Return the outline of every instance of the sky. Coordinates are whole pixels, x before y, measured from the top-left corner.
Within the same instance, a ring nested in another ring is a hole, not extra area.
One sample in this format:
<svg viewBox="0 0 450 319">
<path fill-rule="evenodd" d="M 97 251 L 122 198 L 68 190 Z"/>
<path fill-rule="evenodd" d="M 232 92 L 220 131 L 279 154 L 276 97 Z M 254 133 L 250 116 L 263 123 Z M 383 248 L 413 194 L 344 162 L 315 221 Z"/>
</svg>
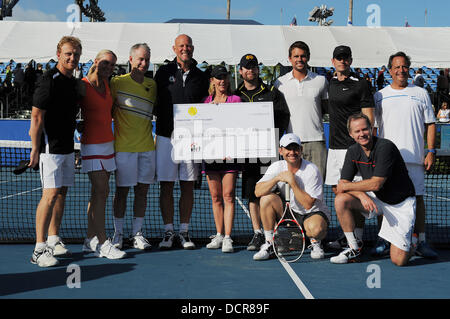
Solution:
<svg viewBox="0 0 450 319">
<path fill-rule="evenodd" d="M 105 12 L 106 22 L 149 23 L 163 23 L 172 19 L 226 19 L 227 0 L 130 0 L 126 1 L 116 0 L 98 0 L 98 5 Z M 406 20 L 411 27 L 450 27 L 450 0 L 353 0 L 353 26 L 366 26 L 374 22 L 381 26 L 405 26 Z M 231 19 L 244 19 L 254 20 L 265 25 L 289 25 L 295 16 L 298 25 L 304 25 L 313 26 L 318 24 L 308 21 L 309 13 L 315 6 L 325 5 L 329 8 L 334 7 L 334 15 L 328 19 L 333 19 L 333 26 L 343 26 L 347 25 L 349 7 L 349 0 L 231 0 Z M 66 21 L 71 14 L 67 9 L 74 0 L 20 0 L 13 10 L 13 16 L 4 20 L 33 21 Z M 86 17 L 82 21 L 88 21 Z M 89 1 L 85 0 L 86 5 Z"/>
</svg>

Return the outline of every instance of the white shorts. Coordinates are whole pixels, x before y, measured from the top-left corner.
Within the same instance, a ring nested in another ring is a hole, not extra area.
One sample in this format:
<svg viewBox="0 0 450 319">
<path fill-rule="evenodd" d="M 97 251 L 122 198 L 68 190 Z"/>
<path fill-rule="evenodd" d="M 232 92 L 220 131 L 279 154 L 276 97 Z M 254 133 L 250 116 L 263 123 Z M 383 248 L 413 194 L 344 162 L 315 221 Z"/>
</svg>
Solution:
<svg viewBox="0 0 450 319">
<path fill-rule="evenodd" d="M 325 184 L 328 185 L 337 185 L 341 177 L 341 173 L 343 166 L 347 150 L 343 149 L 329 149 L 328 152 L 326 171 L 326 175 Z M 355 176 L 353 181 L 361 181 L 362 179 L 361 175 L 358 172 Z"/>
<path fill-rule="evenodd" d="M 184 181 L 196 181 L 199 171 L 199 164 L 197 164 L 192 161 L 182 161 L 175 163 L 172 158 L 172 153 L 173 147 L 170 138 L 165 137 L 161 136 L 156 136 L 156 154 L 157 170 L 156 175 L 158 181 L 175 181 L 179 180 Z"/>
<path fill-rule="evenodd" d="M 44 189 L 49 188 L 60 188 L 64 186 L 68 187 L 74 185 L 75 163 L 75 158 L 74 153 L 66 154 L 58 154 L 40 153 L 40 174 L 42 186 Z"/>
<path fill-rule="evenodd" d="M 424 195 L 425 189 L 425 184 L 424 186 L 425 178 L 425 169 L 423 165 L 421 164 L 410 163 L 406 163 L 406 165 L 410 179 L 411 179 L 415 188 L 415 194 L 421 196 L 419 195 Z"/>
<path fill-rule="evenodd" d="M 116 185 L 120 187 L 128 187 L 135 186 L 139 183 L 144 184 L 150 184 L 155 182 L 155 169 L 156 171 L 155 162 L 155 151 L 150 151 L 146 152 L 117 152 L 115 155 L 115 160 L 117 169 L 115 173 Z"/>
<path fill-rule="evenodd" d="M 82 164 L 81 173 L 87 173 L 93 171 L 99 171 L 104 170 L 110 172 L 116 170 L 115 156 L 114 149 L 114 141 L 100 144 L 81 144 L 80 152 L 82 159 Z"/>
<path fill-rule="evenodd" d="M 369 214 L 365 214 L 365 217 L 370 219 L 380 214 L 383 214 L 383 219 L 381 228 L 378 235 L 398 248 L 405 251 L 409 251 L 410 249 L 415 220 L 416 200 L 414 196 L 409 197 L 402 202 L 394 205 L 388 204 L 378 199 L 373 192 L 368 192 L 367 195 L 373 200 L 377 207 L 379 213 L 372 212 Z"/>
</svg>

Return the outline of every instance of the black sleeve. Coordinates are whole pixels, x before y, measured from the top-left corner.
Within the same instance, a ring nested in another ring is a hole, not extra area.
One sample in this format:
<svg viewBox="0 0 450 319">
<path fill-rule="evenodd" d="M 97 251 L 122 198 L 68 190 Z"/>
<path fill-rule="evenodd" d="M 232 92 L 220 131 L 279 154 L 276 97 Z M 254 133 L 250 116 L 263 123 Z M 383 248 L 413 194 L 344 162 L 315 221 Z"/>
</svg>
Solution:
<svg viewBox="0 0 450 319">
<path fill-rule="evenodd" d="M 373 95 L 370 90 L 367 81 L 364 79 L 360 79 L 360 89 L 362 93 L 361 96 L 361 100 L 360 102 L 361 108 L 373 108 L 375 107 L 373 97 Z"/>
<path fill-rule="evenodd" d="M 397 159 L 396 153 L 396 146 L 392 143 L 385 143 L 379 146 L 375 155 L 374 158 L 376 164 L 373 176 L 382 177 L 386 178 L 392 175 L 394 166 Z"/>
<path fill-rule="evenodd" d="M 37 82 L 36 87 L 33 96 L 33 106 L 43 110 L 47 110 L 51 100 L 51 93 L 52 81 L 51 77 L 45 76 L 44 76 Z"/>
<path fill-rule="evenodd" d="M 354 161 L 356 158 L 354 150 L 354 148 L 350 147 L 347 151 L 341 173 L 341 179 L 347 180 L 352 182 L 354 178 L 358 171 L 358 169 Z"/>
<path fill-rule="evenodd" d="M 275 127 L 280 129 L 280 138 L 287 129 L 289 125 L 290 117 L 290 112 L 283 94 L 276 88 L 272 86 L 273 95 L 274 115 Z"/>
</svg>

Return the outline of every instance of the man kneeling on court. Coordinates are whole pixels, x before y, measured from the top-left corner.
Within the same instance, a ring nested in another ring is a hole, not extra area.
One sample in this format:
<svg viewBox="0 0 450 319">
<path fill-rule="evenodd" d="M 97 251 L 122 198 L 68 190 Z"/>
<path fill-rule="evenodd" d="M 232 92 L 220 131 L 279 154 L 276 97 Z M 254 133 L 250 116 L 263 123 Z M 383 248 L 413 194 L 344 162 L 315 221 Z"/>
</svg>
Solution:
<svg viewBox="0 0 450 319">
<path fill-rule="evenodd" d="M 253 257 L 254 260 L 265 260 L 274 256 L 272 243 L 273 239 L 273 232 L 277 218 L 281 218 L 283 211 L 284 186 L 287 182 L 290 187 L 290 206 L 297 220 L 304 230 L 311 243 L 311 257 L 315 259 L 324 258 L 324 252 L 321 245 L 321 240 L 325 238 L 327 232 L 330 216 L 329 211 L 323 200 L 323 180 L 316 165 L 302 158 L 302 148 L 300 138 L 294 134 L 290 133 L 281 137 L 279 152 L 284 159 L 271 164 L 264 175 L 257 183 L 255 189 L 255 195 L 260 198 L 260 204 L 261 216 L 266 242 Z"/>
<path fill-rule="evenodd" d="M 353 233 L 355 225 L 353 214 L 363 214 L 367 219 L 383 214 L 383 221 L 379 236 L 391 243 L 390 256 L 392 261 L 395 265 L 402 266 L 406 264 L 411 256 L 412 236 L 415 219 L 415 209 L 416 203 L 414 186 L 408 174 L 405 164 L 397 147 L 389 140 L 372 136 L 372 129 L 368 117 L 361 113 L 350 116 L 347 123 L 349 133 L 356 143 L 349 147 L 347 151 L 335 199 L 335 208 L 338 219 L 348 242 L 349 246 L 338 255 L 329 259 L 333 263 L 344 263 L 356 261 L 361 252 L 361 247 Z M 351 182 L 358 171 L 364 180 L 357 182 Z"/>
</svg>

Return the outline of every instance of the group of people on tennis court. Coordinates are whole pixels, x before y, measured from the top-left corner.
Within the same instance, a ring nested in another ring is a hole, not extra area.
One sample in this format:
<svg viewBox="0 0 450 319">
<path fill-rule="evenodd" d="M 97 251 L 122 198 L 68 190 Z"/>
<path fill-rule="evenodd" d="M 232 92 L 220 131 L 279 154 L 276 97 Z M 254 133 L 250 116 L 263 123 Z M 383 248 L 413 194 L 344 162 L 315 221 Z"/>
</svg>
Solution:
<svg viewBox="0 0 450 319">
<path fill-rule="evenodd" d="M 32 145 L 29 167 L 39 166 L 43 193 L 36 211 L 36 244 L 30 261 L 43 268 L 58 265 L 57 256 L 71 254 L 59 236 L 67 191 L 74 183 L 74 133 L 80 108 L 83 120 L 81 143 L 82 172 L 88 174 L 92 186 L 90 199 L 87 205 L 88 227 L 82 250 L 109 259 L 124 258 L 124 221 L 130 187 L 134 189 L 131 243 L 134 248 L 144 250 L 152 248 L 142 230 L 146 210 L 149 185 L 156 182 L 160 184 L 159 202 L 164 226 L 164 235 L 159 245 L 159 249 L 171 249 L 177 242 L 185 249 L 194 249 L 195 245 L 188 234 L 194 199 L 194 183 L 203 172 L 206 176 L 211 197 L 216 233 L 206 247 L 227 253 L 234 252 L 232 234 L 235 206 L 235 193 L 237 174 L 242 171 L 243 196 L 248 200 L 254 236 L 246 248 L 255 252 L 253 260 L 264 260 L 274 257 L 272 245 L 273 229 L 283 210 L 282 185 L 288 182 L 291 193 L 291 207 L 305 231 L 311 245 L 311 258 L 325 258 L 324 245 L 341 249 L 340 253 L 329 260 L 333 263 L 356 262 L 361 254 L 365 218 L 379 217 L 379 239 L 372 251 L 375 255 L 389 254 L 395 265 L 405 265 L 413 253 L 429 258 L 438 257 L 425 241 L 424 170 L 430 168 L 434 161 L 435 119 L 429 96 L 424 89 L 408 83 L 410 58 L 401 51 L 389 57 L 388 69 L 393 79 L 392 84 L 372 95 L 365 80 L 351 73 L 352 56 L 351 47 L 341 45 L 334 49 L 331 60 L 336 71 L 330 82 L 309 69 L 310 51 L 308 45 L 301 41 L 293 42 L 288 53 L 293 70 L 277 79 L 273 86 L 265 84 L 259 76 L 259 64 L 256 55 L 246 54 L 241 58 L 239 72 L 244 81 L 231 93 L 229 73 L 225 67 L 218 65 L 211 70 L 210 78 L 198 68 L 193 56 L 194 48 L 192 38 L 184 34 L 177 37 L 172 48 L 176 57 L 158 69 L 153 79 L 145 76 L 150 64 L 151 49 L 145 42 L 131 46 L 129 57 L 130 73 L 111 78 L 118 56 L 110 50 L 103 50 L 98 53 L 86 77 L 79 81 L 72 77 L 82 55 L 82 43 L 77 37 L 64 36 L 57 45 L 57 65 L 45 74 L 39 82 L 34 94 L 30 130 Z M 191 161 L 176 162 L 172 159 L 173 105 L 189 103 L 227 103 L 273 101 L 275 127 L 280 132 L 279 153 L 283 159 L 271 164 L 249 161 L 242 164 L 224 159 L 199 165 Z M 323 182 L 331 186 L 335 194 L 335 210 L 344 235 L 333 243 L 325 243 L 331 213 L 324 202 Z M 109 191 L 109 178 L 114 171 L 116 184 L 113 206 L 114 235 L 110 240 L 105 233 L 105 210 Z M 174 226 L 174 183 L 179 182 L 181 193 L 179 200 L 180 225 L 176 232 Z M 329 113 L 330 125 L 329 151 L 326 146 L 322 117 L 324 112 Z M 152 116 L 156 116 L 156 139 L 152 134 Z M 426 135 L 428 152 L 423 150 Z"/>
</svg>

